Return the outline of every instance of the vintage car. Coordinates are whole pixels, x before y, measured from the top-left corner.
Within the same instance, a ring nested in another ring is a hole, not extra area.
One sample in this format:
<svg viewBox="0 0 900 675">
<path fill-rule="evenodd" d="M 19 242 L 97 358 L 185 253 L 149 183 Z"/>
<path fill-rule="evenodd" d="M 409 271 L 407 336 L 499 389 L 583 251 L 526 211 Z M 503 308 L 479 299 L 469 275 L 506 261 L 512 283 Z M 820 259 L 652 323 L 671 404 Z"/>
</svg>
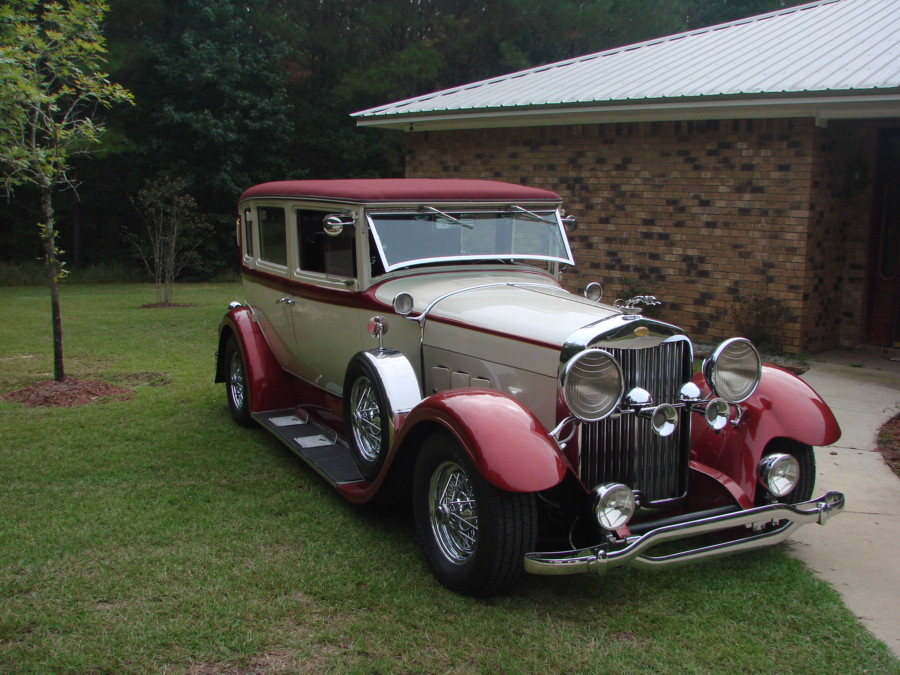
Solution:
<svg viewBox="0 0 900 675">
<path fill-rule="evenodd" d="M 252 186 L 240 198 L 237 230 L 245 303 L 233 302 L 220 327 L 216 381 L 225 383 L 231 416 L 239 425 L 259 424 L 280 439 L 348 500 L 360 504 L 380 497 L 408 498 L 425 558 L 438 581 L 454 591 L 479 597 L 506 591 L 526 572 L 553 575 L 595 572 L 622 565 L 661 568 L 780 543 L 799 525 L 824 522 L 844 508 L 844 495 L 831 491 L 812 500 L 815 472 L 813 446 L 832 444 L 841 433 L 829 408 L 810 387 L 787 371 L 761 364 L 757 350 L 744 338 L 725 339 L 696 370 L 692 343 L 680 328 L 645 316 L 641 307 L 657 303 L 651 295 L 600 303 L 600 284 L 589 283 L 581 297 L 562 288 L 559 273 L 574 263 L 566 233 L 575 223 L 563 215 L 560 196 L 544 189 L 482 180 L 373 179 L 282 181 Z"/>
</svg>

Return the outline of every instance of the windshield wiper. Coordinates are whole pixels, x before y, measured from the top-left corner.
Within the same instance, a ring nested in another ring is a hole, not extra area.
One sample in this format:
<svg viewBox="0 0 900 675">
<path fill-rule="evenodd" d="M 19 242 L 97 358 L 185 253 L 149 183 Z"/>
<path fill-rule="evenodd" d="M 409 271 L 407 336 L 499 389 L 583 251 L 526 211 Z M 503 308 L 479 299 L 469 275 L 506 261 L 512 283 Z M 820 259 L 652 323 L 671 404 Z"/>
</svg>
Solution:
<svg viewBox="0 0 900 675">
<path fill-rule="evenodd" d="M 544 222 L 550 224 L 556 224 L 555 220 L 543 217 L 536 213 L 527 210 L 520 206 L 516 205 L 512 205 L 508 208 L 512 211 L 523 214 L 533 220 L 540 222 Z"/>
<path fill-rule="evenodd" d="M 474 229 L 474 225 L 463 221 L 441 211 L 433 207 L 425 205 L 421 207 L 422 210 L 434 213 L 442 217 L 455 224 L 460 225 L 469 229 Z"/>
</svg>

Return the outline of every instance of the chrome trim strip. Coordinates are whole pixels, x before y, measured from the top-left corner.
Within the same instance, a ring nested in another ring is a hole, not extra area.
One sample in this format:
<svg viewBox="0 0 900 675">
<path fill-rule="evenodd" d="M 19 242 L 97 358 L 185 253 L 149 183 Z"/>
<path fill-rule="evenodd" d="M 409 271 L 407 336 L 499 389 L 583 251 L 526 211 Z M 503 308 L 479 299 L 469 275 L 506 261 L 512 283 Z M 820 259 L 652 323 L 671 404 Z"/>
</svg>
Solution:
<svg viewBox="0 0 900 675">
<path fill-rule="evenodd" d="M 836 491 L 830 491 L 816 499 L 794 505 L 776 504 L 759 507 L 736 513 L 704 518 L 695 521 L 658 527 L 640 536 L 627 539 L 623 548 L 611 551 L 607 545 L 601 545 L 573 551 L 526 553 L 524 560 L 525 570 L 530 573 L 546 575 L 563 575 L 591 572 L 601 574 L 610 568 L 627 565 L 647 569 L 661 569 L 769 546 L 782 542 L 798 527 L 811 523 L 825 524 L 829 518 L 842 512 L 845 506 L 845 495 Z M 769 523 L 778 523 L 776 527 L 766 531 L 753 530 L 752 534 L 727 541 L 660 556 L 649 556 L 646 551 L 659 544 L 743 526 L 752 527 Z"/>
<path fill-rule="evenodd" d="M 561 366 L 577 353 L 589 347 L 595 347 L 603 349 L 616 348 L 624 349 L 637 348 L 646 348 L 655 345 L 647 342 L 654 339 L 660 342 L 676 339 L 687 339 L 682 330 L 675 326 L 649 317 L 635 316 L 630 317 L 620 314 L 615 314 L 585 326 L 568 337 L 561 351 L 560 360 Z M 634 331 L 639 328 L 646 328 L 648 332 L 645 337 L 637 338 Z"/>
</svg>

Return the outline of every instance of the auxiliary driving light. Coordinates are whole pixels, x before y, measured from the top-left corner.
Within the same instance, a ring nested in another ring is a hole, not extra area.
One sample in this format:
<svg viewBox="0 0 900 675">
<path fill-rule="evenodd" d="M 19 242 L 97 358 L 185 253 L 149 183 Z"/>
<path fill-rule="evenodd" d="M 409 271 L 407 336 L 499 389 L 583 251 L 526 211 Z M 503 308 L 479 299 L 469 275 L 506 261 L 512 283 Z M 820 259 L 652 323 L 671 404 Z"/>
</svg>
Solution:
<svg viewBox="0 0 900 675">
<path fill-rule="evenodd" d="M 758 475 L 760 482 L 773 496 L 780 498 L 790 493 L 796 486 L 799 481 L 801 472 L 798 460 L 792 455 L 781 453 L 764 456 L 759 464 Z"/>
<path fill-rule="evenodd" d="M 605 484 L 594 489 L 594 512 L 597 523 L 606 530 L 613 531 L 626 525 L 633 515 L 636 509 L 635 495 L 631 489 L 622 484 Z"/>
</svg>

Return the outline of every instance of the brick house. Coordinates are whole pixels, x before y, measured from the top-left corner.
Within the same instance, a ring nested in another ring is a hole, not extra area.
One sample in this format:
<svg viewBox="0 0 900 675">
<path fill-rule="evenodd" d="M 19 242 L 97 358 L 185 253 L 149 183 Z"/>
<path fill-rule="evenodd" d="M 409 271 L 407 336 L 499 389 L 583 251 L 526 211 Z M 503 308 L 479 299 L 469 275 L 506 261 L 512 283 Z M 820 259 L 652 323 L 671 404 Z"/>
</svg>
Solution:
<svg viewBox="0 0 900 675">
<path fill-rule="evenodd" d="M 895 0 L 825 0 L 777 12 L 564 61 L 355 113 L 358 124 L 405 130 L 407 176 L 487 178 L 525 183 L 558 191 L 580 224 L 572 238 L 577 267 L 566 271 L 564 281 L 573 291 L 600 279 L 608 301 L 637 291 L 653 293 L 665 302 L 658 316 L 685 327 L 701 342 L 730 336 L 759 300 L 763 324 L 778 325 L 772 341 L 791 353 L 868 345 L 891 350 L 900 346 L 900 2 Z"/>
</svg>

